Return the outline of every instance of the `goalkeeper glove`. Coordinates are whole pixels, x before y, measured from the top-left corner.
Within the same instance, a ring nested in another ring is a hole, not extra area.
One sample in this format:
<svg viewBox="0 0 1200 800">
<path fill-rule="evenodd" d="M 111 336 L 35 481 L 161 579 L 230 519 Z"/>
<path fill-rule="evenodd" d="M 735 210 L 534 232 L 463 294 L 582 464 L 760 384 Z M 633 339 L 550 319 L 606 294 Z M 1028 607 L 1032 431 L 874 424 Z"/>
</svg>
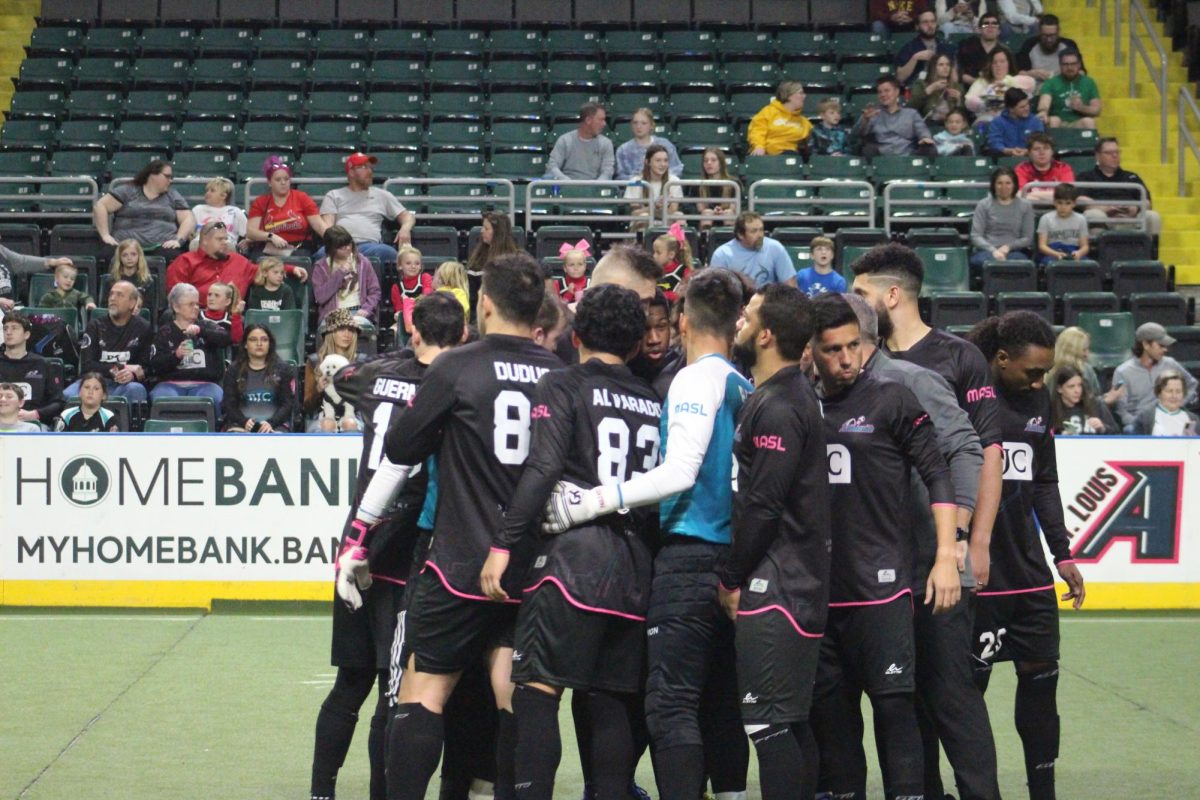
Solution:
<svg viewBox="0 0 1200 800">
<path fill-rule="evenodd" d="M 361 521 L 355 520 L 350 526 L 359 533 L 358 539 L 350 539 L 345 542 L 336 562 L 337 574 L 335 586 L 338 597 L 342 599 L 351 611 L 356 611 L 363 605 L 361 591 L 369 588 L 372 584 L 366 547 L 361 544 L 368 529 Z"/>
<path fill-rule="evenodd" d="M 555 486 L 545 507 L 542 533 L 549 535 L 558 534 L 603 515 L 618 511 L 619 489 L 615 487 L 598 486 L 588 490 L 566 481 L 559 481 Z"/>
</svg>

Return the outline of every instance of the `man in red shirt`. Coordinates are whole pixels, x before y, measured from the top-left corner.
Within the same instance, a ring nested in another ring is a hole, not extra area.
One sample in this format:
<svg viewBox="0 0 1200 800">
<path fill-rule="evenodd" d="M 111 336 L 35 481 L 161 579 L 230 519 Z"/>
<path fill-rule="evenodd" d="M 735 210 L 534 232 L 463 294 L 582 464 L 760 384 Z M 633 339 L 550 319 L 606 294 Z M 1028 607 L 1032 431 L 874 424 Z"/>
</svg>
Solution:
<svg viewBox="0 0 1200 800">
<path fill-rule="evenodd" d="M 1017 165 L 1015 169 L 1020 189 L 1030 182 L 1074 182 L 1076 177 L 1070 164 L 1055 159 L 1055 142 L 1049 134 L 1039 132 L 1031 134 L 1028 141 L 1028 159 Z M 1034 203 L 1050 203 L 1053 198 L 1053 186 L 1035 188 L 1022 196 Z"/>
<path fill-rule="evenodd" d="M 223 222 L 211 220 L 200 229 L 198 249 L 178 256 L 168 267 L 166 277 L 167 292 L 177 283 L 188 283 L 194 286 L 202 297 L 206 296 L 210 286 L 217 281 L 236 285 L 242 299 L 246 297 L 257 271 L 255 264 L 236 252 L 229 252 L 227 231 Z M 301 281 L 305 281 L 309 275 L 305 269 L 288 264 L 284 268 Z"/>
</svg>

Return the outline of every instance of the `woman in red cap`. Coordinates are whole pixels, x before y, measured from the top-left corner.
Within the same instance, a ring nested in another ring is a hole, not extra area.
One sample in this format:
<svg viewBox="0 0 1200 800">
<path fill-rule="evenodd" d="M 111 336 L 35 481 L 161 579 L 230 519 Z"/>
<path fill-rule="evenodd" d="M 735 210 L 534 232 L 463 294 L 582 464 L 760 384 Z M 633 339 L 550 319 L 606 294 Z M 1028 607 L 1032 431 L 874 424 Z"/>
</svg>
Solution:
<svg viewBox="0 0 1200 800">
<path fill-rule="evenodd" d="M 321 238 L 328 226 L 322 219 L 315 203 L 307 193 L 291 188 L 292 170 L 279 155 L 269 155 L 263 165 L 263 173 L 269 183 L 270 191 L 256 198 L 250 207 L 246 238 L 261 245 L 264 254 L 286 257 L 290 255 L 307 256 L 312 252 L 307 246 L 312 233 Z"/>
</svg>

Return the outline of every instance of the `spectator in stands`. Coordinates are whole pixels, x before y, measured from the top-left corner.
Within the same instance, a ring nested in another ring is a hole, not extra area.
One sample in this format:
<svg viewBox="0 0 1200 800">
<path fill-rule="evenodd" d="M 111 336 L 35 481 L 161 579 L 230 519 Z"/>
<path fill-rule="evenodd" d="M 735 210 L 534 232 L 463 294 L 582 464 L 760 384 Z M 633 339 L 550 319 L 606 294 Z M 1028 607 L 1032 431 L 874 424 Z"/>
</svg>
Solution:
<svg viewBox="0 0 1200 800">
<path fill-rule="evenodd" d="M 465 317 L 469 318 L 471 309 L 468 295 L 469 285 L 464 265 L 457 261 L 452 260 L 441 263 L 433 275 L 432 286 L 435 292 L 445 292 L 450 294 L 462 305 Z"/>
<path fill-rule="evenodd" d="M 1166 371 L 1159 375 L 1154 382 L 1155 403 L 1138 414 L 1132 432 L 1139 435 L 1164 436 L 1200 436 L 1200 418 L 1194 413 L 1183 408 L 1185 395 L 1187 391 L 1184 376 L 1178 372 Z"/>
<path fill-rule="evenodd" d="M 710 228 L 719 217 L 729 217 L 735 212 L 734 202 L 735 190 L 732 186 L 711 187 L 707 186 L 698 186 L 695 195 L 698 199 L 695 205 L 696 212 L 705 216 L 697 225 L 702 229 Z M 712 180 L 737 181 L 737 178 L 729 173 L 725 153 L 718 147 L 708 147 L 703 151 L 701 163 L 701 180 Z"/>
<path fill-rule="evenodd" d="M 62 432 L 120 432 L 121 428 L 119 421 L 113 412 L 103 407 L 103 402 L 108 399 L 105 376 L 97 372 L 88 372 L 83 374 L 79 381 L 79 405 L 65 408 L 54 430 Z"/>
<path fill-rule="evenodd" d="M 345 309 L 365 322 L 375 324 L 375 313 L 381 298 L 381 286 L 373 266 L 366 255 L 358 249 L 358 245 L 349 231 L 340 225 L 333 225 L 325 231 L 323 249 L 326 255 L 314 264 L 312 285 L 314 298 L 318 306 L 318 321 L 322 320 L 335 309 Z"/>
<path fill-rule="evenodd" d="M 276 256 L 309 256 L 308 244 L 311 236 L 321 237 L 328 226 L 321 216 L 315 203 L 305 192 L 291 188 L 292 170 L 279 155 L 271 155 L 264 161 L 263 172 L 268 181 L 269 191 L 254 200 L 249 209 L 246 237 L 250 242 L 261 244 L 262 252 Z"/>
<path fill-rule="evenodd" d="M 834 241 L 824 236 L 819 236 L 811 239 L 810 248 L 811 266 L 800 271 L 797 276 L 797 285 L 808 297 L 813 298 L 825 293 L 844 293 L 847 289 L 845 278 L 833 269 L 835 250 Z"/>
<path fill-rule="evenodd" d="M 226 178 L 214 178 L 206 184 L 204 203 L 196 205 L 192 210 L 197 226 L 201 227 L 209 221 L 216 220 L 224 222 L 229 236 L 229 246 L 243 252 L 248 249 L 249 241 L 245 239 L 247 232 L 247 217 L 244 211 L 231 203 L 234 195 L 234 184 Z M 194 238 L 191 244 L 191 249 L 195 250 L 199 243 Z"/>
<path fill-rule="evenodd" d="M 1053 138 L 1046 132 L 1030 134 L 1028 141 L 1028 158 L 1015 167 L 1020 189 L 1032 182 L 1076 182 L 1072 166 L 1055 158 L 1055 146 Z M 1039 187 L 1025 193 L 1025 197 L 1033 203 L 1047 203 L 1053 200 L 1053 187 Z"/>
<path fill-rule="evenodd" d="M 987 127 L 987 149 L 990 154 L 1002 156 L 1026 156 L 1028 152 L 1027 144 L 1029 136 L 1036 132 L 1045 132 L 1044 120 L 1031 114 L 1031 99 L 1024 90 L 1014 87 L 1007 90 L 1004 95 L 1005 111 L 991 120 Z"/>
<path fill-rule="evenodd" d="M 40 299 L 38 305 L 43 308 L 75 309 L 81 316 L 85 310 L 91 310 L 96 308 L 96 303 L 89 293 L 75 288 L 77 276 L 77 268 L 72 264 L 63 264 L 54 269 L 54 287 L 43 295 Z"/>
<path fill-rule="evenodd" d="M 1087 188 L 1086 193 L 1091 202 L 1083 212 L 1091 224 L 1104 224 L 1114 228 L 1138 224 L 1126 221 L 1137 216 L 1140 208 L 1136 205 L 1110 205 L 1102 201 L 1136 201 L 1140 199 L 1138 191 L 1132 188 L 1116 188 L 1111 189 L 1091 187 Z M 1096 166 L 1092 169 L 1081 173 L 1076 177 L 1080 183 L 1137 184 L 1146 189 L 1146 203 L 1150 203 L 1150 192 L 1139 175 L 1121 168 L 1121 154 L 1118 140 L 1114 137 L 1102 137 L 1095 145 Z M 1156 235 L 1162 231 L 1162 219 L 1159 213 L 1148 207 L 1145 211 L 1146 228 L 1148 233 Z"/>
<path fill-rule="evenodd" d="M 974 155 L 975 149 L 974 142 L 970 135 L 967 121 L 966 112 L 962 109 L 957 108 L 951 110 L 947 115 L 944 121 L 945 128 L 934 136 L 935 145 L 939 156 L 969 156 Z"/>
<path fill-rule="evenodd" d="M 869 18 L 871 22 L 871 28 L 874 33 L 884 35 L 913 30 L 918 16 L 930 7 L 929 0 L 869 0 Z"/>
<path fill-rule="evenodd" d="M 673 144 L 667 139 L 654 135 L 655 120 L 652 111 L 647 108 L 640 108 L 635 111 L 630 123 L 633 134 L 633 138 L 623 143 L 616 151 L 616 180 L 629 180 L 640 175 L 644 165 L 647 151 L 650 146 L 655 145 L 665 148 L 669 159 L 669 171 L 672 177 L 680 177 L 683 171 L 683 165 Z"/>
<path fill-rule="evenodd" d="M 216 324 L 228 332 L 234 345 L 240 344 L 242 340 L 244 322 L 242 314 L 245 304 L 235 286 L 225 282 L 216 282 L 211 284 L 206 294 L 206 303 L 201 313 L 203 319 Z"/>
<path fill-rule="evenodd" d="M 411 231 L 415 223 L 415 215 L 407 210 L 395 196 L 381 188 L 373 186 L 373 166 L 379 161 L 376 157 L 357 152 L 349 156 L 345 163 L 348 185 L 325 194 L 320 208 L 322 219 L 327 226 L 339 225 L 351 234 L 358 249 L 366 257 L 376 257 L 385 263 L 392 263 L 396 256 L 396 248 L 382 242 L 382 222 L 393 219 L 400 225 L 394 241 L 396 247 L 411 243 Z M 323 248 L 313 256 L 319 260 L 325 253 Z"/>
<path fill-rule="evenodd" d="M 1196 397 L 1197 380 L 1176 361 L 1167 355 L 1168 349 L 1176 340 L 1167 334 L 1166 329 L 1158 323 L 1149 322 L 1137 327 L 1131 358 L 1119 365 L 1113 373 L 1112 388 L 1124 387 L 1125 393 L 1118 398 L 1115 408 L 1116 414 L 1126 433 L 1132 433 L 1139 417 L 1147 411 L 1154 408 L 1156 397 L 1154 390 L 1157 381 L 1164 373 L 1173 371 L 1180 375 L 1184 383 L 1184 405 L 1192 404 Z"/>
<path fill-rule="evenodd" d="M 1089 76 L 1081 73 L 1081 61 L 1078 51 L 1065 50 L 1059 53 L 1060 72 L 1042 83 L 1038 99 L 1038 116 L 1051 128 L 1063 127 L 1095 129 L 1101 112 L 1101 100 L 1097 83 Z"/>
<path fill-rule="evenodd" d="M 771 283 L 783 283 L 796 286 L 796 271 L 784 246 L 776 239 L 765 236 L 763 218 L 757 213 L 746 211 L 739 214 L 735 223 L 735 238 L 718 247 L 710 259 L 710 266 L 726 268 L 745 275 L 760 289 Z"/>
<path fill-rule="evenodd" d="M 211 221 L 201 228 L 199 250 L 182 254 L 169 265 L 166 275 L 166 286 L 169 292 L 176 284 L 187 283 L 206 295 L 211 284 L 217 281 L 230 283 L 237 287 L 240 296 L 246 296 L 257 273 L 257 267 L 240 253 L 229 253 L 227 230 L 223 222 Z M 302 282 L 308 278 L 308 272 L 304 268 L 288 264 L 284 269 Z"/>
<path fill-rule="evenodd" d="M 135 239 L 126 239 L 119 242 L 110 264 L 110 276 L 114 284 L 118 281 L 126 281 L 132 284 L 153 310 L 157 296 L 156 278 L 151 273 L 143 249 Z"/>
<path fill-rule="evenodd" d="M 245 330 L 244 347 L 226 371 L 223 382 L 223 414 L 225 430 L 229 432 L 268 433 L 289 431 L 295 409 L 295 370 L 277 356 L 275 337 L 266 325 L 254 323 Z"/>
<path fill-rule="evenodd" d="M 93 207 L 93 222 L 98 235 L 103 242 L 114 247 L 123 239 L 132 238 L 138 241 L 146 251 L 153 252 L 160 249 L 169 251 L 181 249 L 195 228 L 195 219 L 185 199 L 170 186 L 173 180 L 173 166 L 167 162 L 155 158 L 130 181 L 110 188 L 109 192 L 97 200 Z"/>
<path fill-rule="evenodd" d="M 268 256 L 259 260 L 255 277 L 246 301 L 246 310 L 266 310 L 273 311 L 296 309 L 295 294 L 285 281 L 285 265 L 279 258 Z"/>
<path fill-rule="evenodd" d="M 997 4 L 1003 16 L 1003 34 L 1007 36 L 1016 33 L 1030 33 L 1037 25 L 1043 9 L 1041 0 L 997 0 Z"/>
<path fill-rule="evenodd" d="M 159 381 L 150 394 L 151 401 L 163 397 L 209 397 L 220 410 L 223 396 L 222 388 L 218 383 L 224 364 L 224 349 L 231 346 L 230 334 L 222 327 L 200 317 L 200 294 L 196 287 L 188 283 L 179 283 L 172 287 L 168 295 L 168 303 L 174 318 L 160 327 L 154 339 L 148 371 Z"/>
<path fill-rule="evenodd" d="M 1039 263 L 1043 266 L 1062 260 L 1080 260 L 1086 257 L 1089 251 L 1087 222 L 1084 216 L 1074 209 L 1078 193 L 1072 183 L 1059 183 L 1053 189 L 1054 210 L 1041 216 L 1038 225 L 1038 241 Z"/>
<path fill-rule="evenodd" d="M 979 17 L 979 36 L 965 40 L 959 44 L 956 53 L 958 76 L 965 86 L 969 86 L 979 77 L 991 52 L 1000 44 L 1000 19 L 997 14 L 986 12 Z"/>
<path fill-rule="evenodd" d="M 1012 55 L 1008 49 L 1002 46 L 992 50 L 984 67 L 979 76 L 972 84 L 968 90 L 965 101 L 966 106 L 975 116 L 977 125 L 984 126 L 1001 113 L 1005 107 L 1005 97 L 1008 90 L 1014 88 L 1022 90 L 1027 96 L 1031 96 L 1034 88 L 1034 80 L 1027 76 L 1012 74 Z"/>
<path fill-rule="evenodd" d="M 0 245 L 0 312 L 10 312 L 15 306 L 23 304 L 16 295 L 16 276 L 40 272 L 47 268 L 56 268 L 74 263 L 67 257 L 46 258 L 19 253 Z"/>
<path fill-rule="evenodd" d="M 80 341 L 81 357 L 81 373 L 99 373 L 104 376 L 106 393 L 112 396 L 128 398 L 131 402 L 144 402 L 147 397 L 145 383 L 153 335 L 150 323 L 135 312 L 139 291 L 133 283 L 123 279 L 115 282 L 110 288 L 107 300 L 107 314 L 92 316 Z M 64 390 L 64 397 L 72 399 L 79 397 L 81 382 L 75 381 Z"/>
<path fill-rule="evenodd" d="M 361 429 L 361 421 L 354 412 L 332 419 L 321 419 L 322 401 L 325 389 L 329 384 L 329 379 L 318 369 L 327 355 L 336 354 L 346 358 L 350 364 L 361 363 L 366 358 L 357 352 L 359 328 L 352 313 L 340 309 L 331 312 L 325 319 L 318 330 L 321 343 L 316 353 L 309 356 L 305 361 L 303 407 L 305 415 L 307 432 L 352 432 Z"/>
<path fill-rule="evenodd" d="M 1020 73 L 1033 78 L 1040 84 L 1059 72 L 1060 67 L 1059 54 L 1068 50 L 1077 53 L 1082 52 L 1074 40 L 1059 36 L 1059 18 L 1052 14 L 1046 14 L 1041 16 L 1037 26 L 1038 35 L 1025 40 L 1016 57 L 1016 66 Z"/>
<path fill-rule="evenodd" d="M 807 150 L 812 125 L 803 113 L 805 94 L 803 84 L 797 81 L 785 80 L 778 85 L 775 97 L 751 119 L 747 129 L 747 138 L 750 148 L 749 155 L 754 156 L 782 154 Z"/>
<path fill-rule="evenodd" d="M 1064 365 L 1055 371 L 1052 382 L 1048 381 L 1052 396 L 1052 426 L 1055 434 L 1069 435 L 1084 434 L 1117 434 L 1120 430 L 1107 407 L 1093 396 L 1079 371 L 1072 367 Z"/>
<path fill-rule="evenodd" d="M 22 415 L 26 413 L 23 409 L 25 394 L 23 385 L 15 383 L 3 382 L 0 386 L 0 432 L 41 432 L 42 428 L 37 423 L 27 419 Z"/>
<path fill-rule="evenodd" d="M 894 76 L 886 75 L 878 78 L 875 83 L 879 104 L 867 104 L 851 132 L 863 141 L 862 154 L 869 159 L 877 155 L 910 155 L 916 153 L 928 156 L 935 155 L 935 146 L 928 127 L 916 110 L 900 106 L 901 85 Z"/>
<path fill-rule="evenodd" d="M 655 263 L 662 269 L 663 275 L 657 286 L 673 304 L 683 293 L 694 270 L 694 264 L 691 248 L 682 225 L 676 221 L 670 228 L 668 232 L 655 238 L 652 247 L 652 253 Z"/>
<path fill-rule="evenodd" d="M 32 334 L 32 324 L 28 317 L 19 312 L 11 312 L 4 317 L 2 325 L 4 346 L 0 356 L 0 380 L 21 386 L 22 407 L 17 416 L 20 420 L 50 427 L 61 412 L 64 405 L 62 391 L 61 374 L 53 372 L 45 357 L 28 350 L 28 343 Z"/>
<path fill-rule="evenodd" d="M 912 83 L 909 104 L 924 119 L 934 122 L 942 122 L 950 112 L 962 105 L 963 97 L 952 56 L 945 53 L 939 53 L 927 62 L 927 66 Z"/>
<path fill-rule="evenodd" d="M 1017 178 L 1012 168 L 1000 167 L 991 173 L 989 194 L 976 205 L 972 220 L 970 239 L 974 251 L 969 262 L 976 267 L 981 267 L 988 260 L 1028 260 L 1034 233 L 1034 211 L 1031 203 L 1017 195 Z"/>
<path fill-rule="evenodd" d="M 638 183 L 630 183 L 626 188 L 625 197 L 631 200 L 644 202 L 631 202 L 630 207 L 630 215 L 647 218 L 647 220 L 634 220 L 630 222 L 630 229 L 637 230 L 646 228 L 650 217 L 666 220 L 679 212 L 679 202 L 683 196 L 682 189 L 669 173 L 669 154 L 666 148 L 656 144 L 646 150 L 644 163 L 640 176 L 645 185 Z"/>
<path fill-rule="evenodd" d="M 507 215 L 499 211 L 485 211 L 482 217 L 479 242 L 469 255 L 466 265 L 470 287 L 469 296 L 471 307 L 475 308 L 484 266 L 493 259 L 499 256 L 517 252 L 522 250 L 514 238 L 512 222 Z"/>
<path fill-rule="evenodd" d="M 896 70 L 896 76 L 902 83 L 907 84 L 912 76 L 928 71 L 924 68 L 935 56 L 942 55 L 953 58 L 954 48 L 939 34 L 936 13 L 931 8 L 918 13 L 916 27 L 917 35 L 901 47 L 896 53 L 894 59 Z"/>
<path fill-rule="evenodd" d="M 935 7 L 939 29 L 944 35 L 969 35 L 978 32 L 978 21 L 980 8 L 986 6 L 986 0 L 976 0 L 972 2 L 968 0 L 936 0 Z"/>
<path fill-rule="evenodd" d="M 811 155 L 847 156 L 851 154 L 850 127 L 841 124 L 843 113 L 840 99 L 836 97 L 826 97 L 818 105 L 818 123 L 813 126 L 809 147 Z"/>
<path fill-rule="evenodd" d="M 1070 367 L 1079 373 L 1090 396 L 1101 399 L 1106 406 L 1113 406 L 1126 390 L 1121 386 L 1103 395 L 1098 377 L 1090 363 L 1090 335 L 1084 330 L 1076 325 L 1064 329 L 1057 337 L 1055 347 L 1054 366 L 1049 377 L 1053 377 L 1057 370 L 1066 367 Z M 1052 385 L 1048 378 L 1048 385 Z"/>
<path fill-rule="evenodd" d="M 393 309 L 397 342 L 402 344 L 407 342 L 413 331 L 413 323 L 412 316 L 417 298 L 433 292 L 432 277 L 429 273 L 424 271 L 421 252 L 410 244 L 399 248 L 396 267 L 397 271 L 397 282 L 391 286 L 391 304 Z M 470 286 L 470 276 L 468 272 L 468 286 Z"/>
<path fill-rule="evenodd" d="M 603 135 L 606 122 L 606 108 L 599 103 L 589 102 L 581 106 L 578 129 L 566 133 L 558 138 L 548 158 L 546 178 L 560 180 L 609 180 L 613 178 L 615 163 L 614 149 L 611 140 Z"/>
</svg>

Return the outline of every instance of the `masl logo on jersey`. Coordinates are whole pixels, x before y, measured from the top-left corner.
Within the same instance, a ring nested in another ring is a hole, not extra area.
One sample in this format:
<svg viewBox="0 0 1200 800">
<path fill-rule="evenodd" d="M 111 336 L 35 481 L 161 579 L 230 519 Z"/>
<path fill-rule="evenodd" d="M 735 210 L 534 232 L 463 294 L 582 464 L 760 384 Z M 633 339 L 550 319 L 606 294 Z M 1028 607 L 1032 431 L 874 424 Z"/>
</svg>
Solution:
<svg viewBox="0 0 1200 800">
<path fill-rule="evenodd" d="M 1138 462 L 1106 461 L 1091 474 L 1081 486 L 1061 485 L 1067 526 L 1072 538 L 1071 553 L 1077 561 L 1093 563 L 1100 561 L 1111 546 L 1122 539 L 1131 543 L 1131 563 L 1178 563 L 1182 521 L 1183 485 L 1183 464 L 1179 462 Z"/>
</svg>

